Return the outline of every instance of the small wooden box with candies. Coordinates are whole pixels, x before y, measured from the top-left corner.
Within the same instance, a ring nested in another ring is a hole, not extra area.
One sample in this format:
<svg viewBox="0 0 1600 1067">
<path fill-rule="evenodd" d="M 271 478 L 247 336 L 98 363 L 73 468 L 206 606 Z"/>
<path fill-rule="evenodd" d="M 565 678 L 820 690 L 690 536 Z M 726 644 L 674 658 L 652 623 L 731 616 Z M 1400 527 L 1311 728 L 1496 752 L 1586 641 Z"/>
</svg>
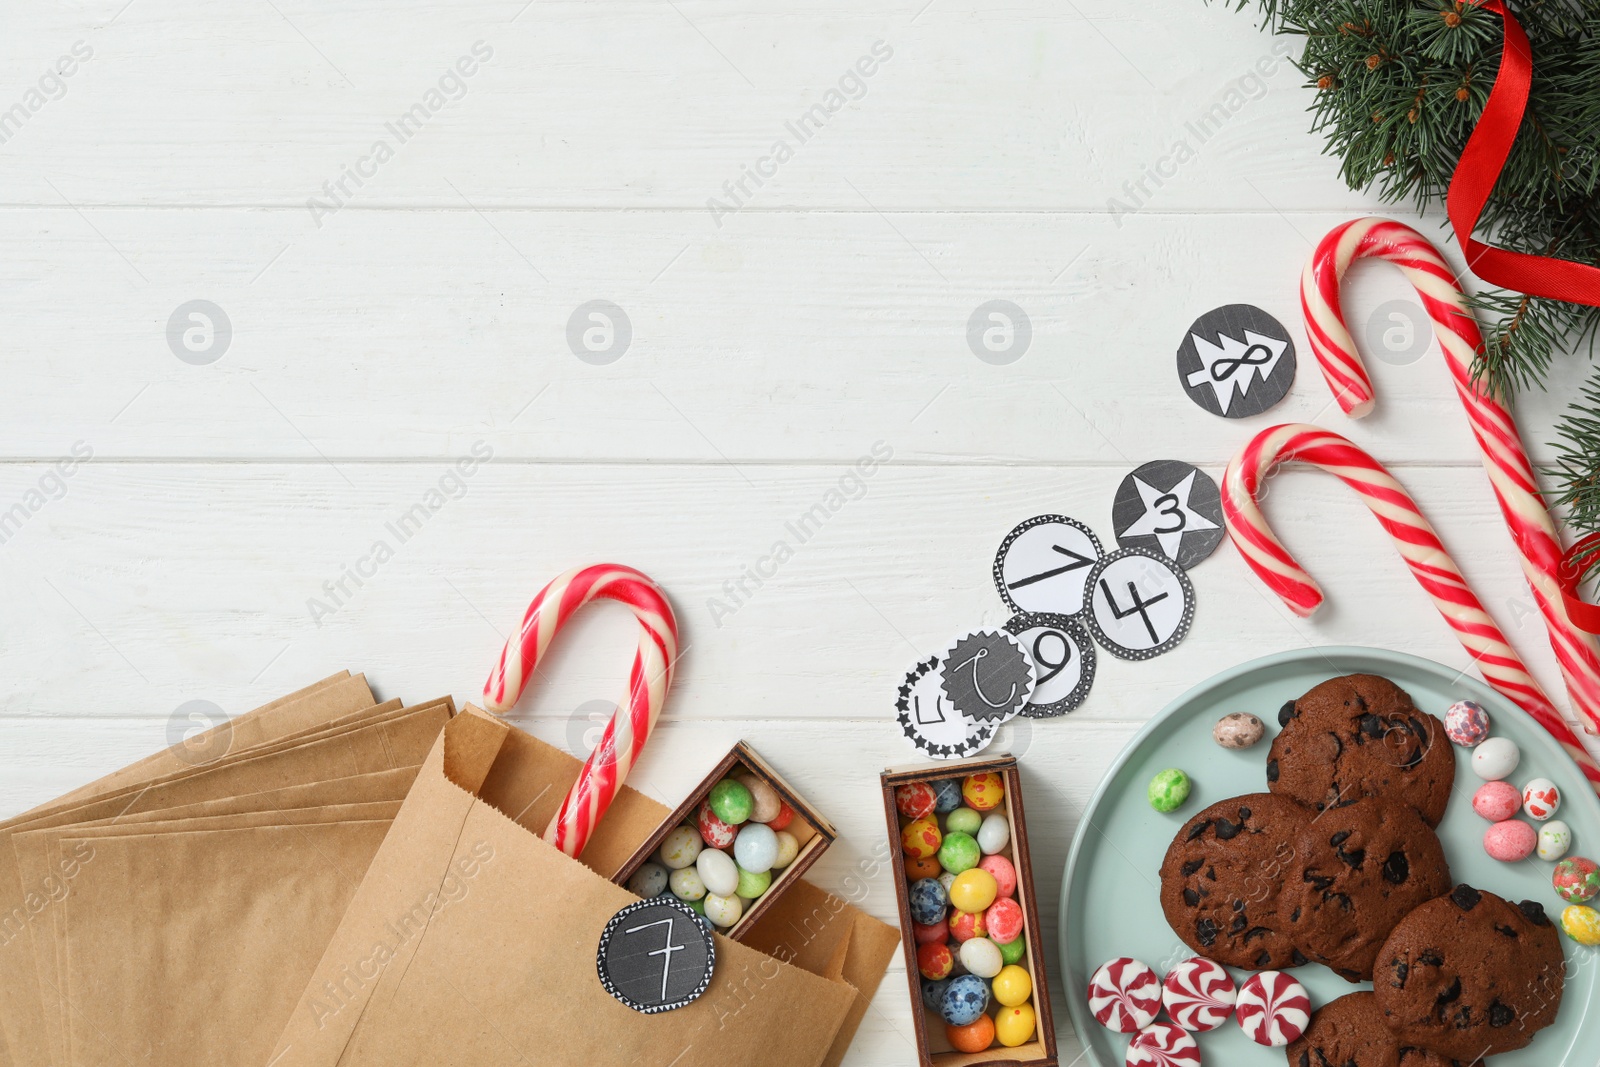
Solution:
<svg viewBox="0 0 1600 1067">
<path fill-rule="evenodd" d="M 986 1063 L 1054 1067 L 1058 1062 L 1026 834 L 1017 760 L 997 758 L 886 771 L 881 776 L 888 827 L 892 836 L 900 922 L 922 1067 L 975 1067 Z"/>
<path fill-rule="evenodd" d="M 619 869 L 612 881 L 645 898 L 669 893 L 707 917 L 721 934 L 738 941 L 787 887 L 815 862 L 837 836 L 833 826 L 805 802 L 755 751 L 741 741 Z"/>
</svg>

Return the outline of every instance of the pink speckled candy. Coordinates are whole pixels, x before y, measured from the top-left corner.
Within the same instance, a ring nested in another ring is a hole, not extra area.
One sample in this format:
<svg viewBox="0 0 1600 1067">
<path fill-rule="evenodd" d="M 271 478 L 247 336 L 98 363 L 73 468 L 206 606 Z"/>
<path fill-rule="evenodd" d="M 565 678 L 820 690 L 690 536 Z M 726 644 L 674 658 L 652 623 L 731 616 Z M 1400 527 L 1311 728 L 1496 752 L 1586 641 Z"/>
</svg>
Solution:
<svg viewBox="0 0 1600 1067">
<path fill-rule="evenodd" d="M 1237 987 L 1226 969 L 1214 961 L 1200 957 L 1193 957 L 1177 964 L 1164 979 L 1163 999 L 1169 1018 L 1184 1030 L 1202 1032 L 1217 1028 L 1232 1016 L 1237 998 Z"/>
<path fill-rule="evenodd" d="M 909 819 L 918 819 L 933 812 L 936 799 L 933 789 L 925 782 L 913 782 L 899 786 L 895 791 L 895 803 L 900 814 Z"/>
<path fill-rule="evenodd" d="M 1510 819 L 1522 806 L 1522 794 L 1508 782 L 1501 780 L 1484 783 L 1475 793 L 1472 802 L 1475 812 L 1488 821 L 1496 823 Z"/>
<path fill-rule="evenodd" d="M 1011 898 L 1017 889 L 1017 875 L 1012 861 L 1001 855 L 988 855 L 979 864 L 979 869 L 986 871 L 995 878 L 997 885 L 997 897 L 1002 898 Z"/>
<path fill-rule="evenodd" d="M 697 812 L 696 825 L 706 845 L 714 849 L 727 849 L 733 845 L 736 835 L 736 829 L 715 815 L 708 801 L 702 803 Z"/>
<path fill-rule="evenodd" d="M 1170 1023 L 1156 1022 L 1142 1029 L 1133 1040 L 1127 1052 L 1125 1062 L 1128 1067 L 1199 1067 L 1201 1060 L 1198 1046 L 1194 1038 L 1186 1031 Z"/>
<path fill-rule="evenodd" d="M 1495 823 L 1485 833 L 1483 842 L 1485 851 L 1494 859 L 1504 862 L 1519 862 L 1531 856 L 1537 846 L 1537 833 L 1532 826 L 1519 820 L 1511 819 Z"/>
<path fill-rule="evenodd" d="M 1107 962 L 1094 972 L 1088 987 L 1088 1002 L 1095 1019 L 1108 1028 L 1119 1033 L 1134 1033 L 1150 1025 L 1161 1009 L 1161 984 L 1154 970 L 1139 960 L 1122 957 Z"/>
<path fill-rule="evenodd" d="M 1445 729 L 1447 737 L 1456 745 L 1469 748 L 1477 745 L 1489 736 L 1490 718 L 1486 710 L 1475 701 L 1463 700 L 1450 706 L 1445 713 Z"/>
<path fill-rule="evenodd" d="M 1309 997 L 1303 985 L 1286 974 L 1276 971 L 1262 971 L 1246 980 L 1237 997 L 1236 1015 L 1241 1028 L 1252 1041 L 1267 1047 L 1283 1047 L 1300 1037 L 1309 1024 L 1311 1009 Z"/>
<path fill-rule="evenodd" d="M 1009 944 L 1022 934 L 1024 923 L 1024 914 L 1020 905 L 1014 899 L 1001 898 L 994 901 L 984 913 L 985 923 L 991 939 L 998 945 Z"/>
<path fill-rule="evenodd" d="M 1521 795 L 1523 809 L 1529 817 L 1539 821 L 1545 821 L 1553 816 L 1561 804 L 1561 796 L 1558 787 L 1547 778 L 1536 778 L 1526 784 Z"/>
</svg>

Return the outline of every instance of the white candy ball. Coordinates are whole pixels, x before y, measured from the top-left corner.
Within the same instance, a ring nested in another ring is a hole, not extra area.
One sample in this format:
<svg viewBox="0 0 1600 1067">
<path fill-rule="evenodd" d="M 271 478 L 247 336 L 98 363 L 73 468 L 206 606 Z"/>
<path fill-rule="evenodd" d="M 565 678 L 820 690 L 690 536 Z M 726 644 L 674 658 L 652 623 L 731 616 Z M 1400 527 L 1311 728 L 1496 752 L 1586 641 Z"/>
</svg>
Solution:
<svg viewBox="0 0 1600 1067">
<path fill-rule="evenodd" d="M 995 977 L 1005 965 L 999 948 L 994 942 L 986 938 L 972 938 L 962 944 L 959 953 L 961 962 L 968 972 L 979 977 L 987 979 Z"/>
<path fill-rule="evenodd" d="M 1009 822 L 1004 814 L 996 812 L 986 816 L 981 823 L 976 839 L 981 851 L 987 855 L 997 854 L 1007 847 L 1010 840 Z"/>
<path fill-rule="evenodd" d="M 687 826 L 679 826 L 670 831 L 663 840 L 658 854 L 661 862 L 670 870 L 679 870 L 695 863 L 703 847 L 702 838 L 694 828 Z"/>
<path fill-rule="evenodd" d="M 1569 825 L 1560 820 L 1551 820 L 1539 829 L 1537 854 L 1540 859 L 1553 862 L 1562 858 L 1570 849 L 1572 842 L 1572 834 Z"/>
<path fill-rule="evenodd" d="M 730 894 L 725 896 L 712 893 L 704 897 L 705 916 L 718 927 L 729 928 L 738 922 L 743 912 L 743 907 L 739 898 Z"/>
<path fill-rule="evenodd" d="M 797 858 L 799 847 L 796 837 L 788 831 L 778 831 L 775 835 L 778 847 L 777 856 L 773 864 L 773 868 L 786 868 Z"/>
<path fill-rule="evenodd" d="M 673 872 L 669 879 L 669 886 L 672 893 L 682 900 L 698 900 L 706 895 L 707 889 L 696 867 L 687 867 Z"/>
<path fill-rule="evenodd" d="M 1482 779 L 1491 781 L 1505 779 L 1515 771 L 1520 761 L 1520 751 L 1515 743 L 1505 737 L 1490 737 L 1473 750 L 1472 765 L 1474 772 Z"/>
<path fill-rule="evenodd" d="M 756 874 L 767 872 L 773 867 L 778 855 L 778 844 L 775 832 L 765 825 L 758 823 L 748 823 L 739 829 L 734 846 L 734 857 L 739 867 Z"/>
<path fill-rule="evenodd" d="M 1555 814 L 1561 803 L 1561 795 L 1555 783 L 1546 778 L 1536 778 L 1527 783 L 1522 791 L 1523 809 L 1528 816 L 1537 821 L 1545 821 Z"/>
<path fill-rule="evenodd" d="M 696 861 L 696 869 L 708 893 L 708 900 L 711 895 L 722 897 L 733 897 L 738 885 L 738 871 L 734 861 L 727 853 L 712 848 L 701 851 Z"/>
</svg>

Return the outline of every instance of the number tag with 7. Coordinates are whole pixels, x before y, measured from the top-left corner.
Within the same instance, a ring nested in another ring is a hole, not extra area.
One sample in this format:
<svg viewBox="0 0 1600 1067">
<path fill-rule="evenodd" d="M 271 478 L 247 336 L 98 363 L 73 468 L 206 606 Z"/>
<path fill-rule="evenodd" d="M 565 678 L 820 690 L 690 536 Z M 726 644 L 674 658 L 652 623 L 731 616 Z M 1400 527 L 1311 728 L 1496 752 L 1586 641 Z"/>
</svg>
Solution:
<svg viewBox="0 0 1600 1067">
<path fill-rule="evenodd" d="M 709 986 L 715 965 L 715 947 L 707 921 L 676 898 L 656 897 L 626 905 L 609 920 L 600 937 L 597 955 L 597 973 L 604 988 L 621 1003 L 640 1013 L 653 1014 L 684 1007 L 700 997 Z"/>
</svg>

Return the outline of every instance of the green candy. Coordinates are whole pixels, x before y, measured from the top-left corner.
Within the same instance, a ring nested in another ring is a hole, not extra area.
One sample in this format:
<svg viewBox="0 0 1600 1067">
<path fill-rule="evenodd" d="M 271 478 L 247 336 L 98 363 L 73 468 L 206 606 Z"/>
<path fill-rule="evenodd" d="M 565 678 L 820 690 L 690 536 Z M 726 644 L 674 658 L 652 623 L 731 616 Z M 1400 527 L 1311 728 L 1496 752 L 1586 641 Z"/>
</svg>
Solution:
<svg viewBox="0 0 1600 1067">
<path fill-rule="evenodd" d="M 947 873 L 958 875 L 977 866 L 981 859 L 981 851 L 977 842 L 970 834 L 958 830 L 945 835 L 943 842 L 938 852 L 938 861 Z"/>
<path fill-rule="evenodd" d="M 1010 942 L 999 946 L 1001 956 L 1004 963 L 1008 965 L 1020 963 L 1026 953 L 1025 936 L 1019 936 Z"/>
<path fill-rule="evenodd" d="M 1161 771 L 1153 777 L 1148 787 L 1148 800 L 1153 809 L 1162 813 L 1173 812 L 1185 803 L 1191 793 L 1191 782 L 1189 777 L 1183 770 L 1170 768 Z"/>
<path fill-rule="evenodd" d="M 731 826 L 742 824 L 749 819 L 754 807 L 754 799 L 748 788 L 741 783 L 730 779 L 726 779 L 714 785 L 709 796 L 709 803 L 714 814 L 725 823 Z"/>
<path fill-rule="evenodd" d="M 772 881 L 772 875 L 770 871 L 757 873 L 738 868 L 738 884 L 736 890 L 736 895 L 743 898 L 752 899 L 759 898 L 769 889 Z"/>
<path fill-rule="evenodd" d="M 703 898 L 691 900 L 680 900 L 680 902 L 698 914 L 703 916 L 705 913 L 705 906 Z M 1001 954 L 1004 955 L 1004 949 Z"/>
<path fill-rule="evenodd" d="M 947 816 L 946 825 L 948 831 L 974 835 L 978 832 L 982 823 L 982 816 L 976 810 L 966 807 L 961 807 L 953 811 Z"/>
</svg>

